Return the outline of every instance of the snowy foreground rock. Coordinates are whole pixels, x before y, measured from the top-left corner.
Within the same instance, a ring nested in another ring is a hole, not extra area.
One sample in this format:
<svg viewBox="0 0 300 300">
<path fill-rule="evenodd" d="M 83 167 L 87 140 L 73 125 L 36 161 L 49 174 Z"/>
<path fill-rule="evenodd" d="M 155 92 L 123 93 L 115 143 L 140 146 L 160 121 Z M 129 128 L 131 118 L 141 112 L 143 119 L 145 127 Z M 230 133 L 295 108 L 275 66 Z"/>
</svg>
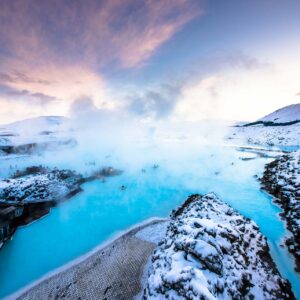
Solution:
<svg viewBox="0 0 300 300">
<path fill-rule="evenodd" d="M 296 263 L 296 271 L 300 272 L 300 150 L 286 155 L 284 155 L 266 165 L 264 173 L 261 179 L 264 188 L 273 195 L 275 196 L 274 202 L 280 205 L 283 210 L 282 216 L 286 219 L 288 228 L 293 235 L 286 239 L 286 244 L 290 252 L 294 255 Z"/>
<path fill-rule="evenodd" d="M 204 196 L 196 195 L 190 196 L 182 206 L 172 213 L 169 227 L 165 238 L 154 252 L 144 293 L 144 299 L 295 299 L 288 281 L 282 279 L 275 265 L 270 256 L 266 238 L 262 235 L 254 222 L 242 216 L 226 204 L 222 202 L 212 193 Z"/>
</svg>

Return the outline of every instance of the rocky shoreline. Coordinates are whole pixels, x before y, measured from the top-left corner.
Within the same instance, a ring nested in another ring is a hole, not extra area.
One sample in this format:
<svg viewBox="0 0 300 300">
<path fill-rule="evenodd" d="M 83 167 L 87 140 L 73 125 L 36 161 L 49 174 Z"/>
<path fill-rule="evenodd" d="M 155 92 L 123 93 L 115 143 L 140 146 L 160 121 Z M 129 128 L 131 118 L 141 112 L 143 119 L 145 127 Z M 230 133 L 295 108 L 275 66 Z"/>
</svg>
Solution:
<svg viewBox="0 0 300 300">
<path fill-rule="evenodd" d="M 17 172 L 9 179 L 0 180 L 0 249 L 5 242 L 11 238 L 18 226 L 25 225 L 30 223 L 49 213 L 51 208 L 68 199 L 82 191 L 81 185 L 86 182 L 111 176 L 120 175 L 120 171 L 110 167 L 103 168 L 86 177 L 71 170 L 66 170 L 52 169 L 40 166 L 33 166 Z"/>
<path fill-rule="evenodd" d="M 8 299 L 32 300 L 57 299 L 66 299 L 70 300 L 77 299 L 104 299 L 109 300 L 114 299 L 121 300 L 136 299 L 142 288 L 142 282 L 143 272 L 148 260 L 157 244 L 155 240 L 147 241 L 148 234 L 144 232 L 150 230 L 156 235 L 160 236 L 167 222 L 163 219 L 155 219 L 138 225 L 124 233 L 106 245 L 101 246 L 52 275 L 8 297 Z"/>
<path fill-rule="evenodd" d="M 100 247 L 78 261 L 49 277 L 13 295 L 8 299 L 119 299 L 232 299 L 295 299 L 289 283 L 281 277 L 269 253 L 269 249 L 265 239 L 254 222 L 242 216 L 226 204 L 221 201 L 212 193 L 204 196 L 196 195 L 190 196 L 181 207 L 171 213 L 171 220 L 153 220 L 137 226 L 123 234 L 105 246 Z"/>
<path fill-rule="evenodd" d="M 266 238 L 262 235 L 254 222 L 242 216 L 228 205 L 222 202 L 212 193 L 204 196 L 196 195 L 190 196 L 183 205 L 173 212 L 171 216 L 171 222 L 167 230 L 166 236 L 154 252 L 147 282 L 144 292 L 144 299 L 275 299 L 295 299 L 289 282 L 281 277 L 270 255 Z"/>
<path fill-rule="evenodd" d="M 285 239 L 285 243 L 289 251 L 295 257 L 295 270 L 300 273 L 300 197 L 300 151 L 296 151 L 282 156 L 266 165 L 261 181 L 263 188 L 275 197 L 273 201 L 281 207 L 284 211 L 280 214 L 287 224 L 287 229 L 293 234 Z"/>
</svg>

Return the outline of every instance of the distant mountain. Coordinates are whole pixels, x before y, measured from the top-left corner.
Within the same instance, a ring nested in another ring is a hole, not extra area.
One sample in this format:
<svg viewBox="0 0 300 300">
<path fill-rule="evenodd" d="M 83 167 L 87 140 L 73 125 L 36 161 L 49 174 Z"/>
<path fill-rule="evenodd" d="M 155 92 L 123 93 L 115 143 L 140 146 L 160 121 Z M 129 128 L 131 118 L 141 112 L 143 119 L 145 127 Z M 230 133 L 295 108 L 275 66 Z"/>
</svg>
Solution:
<svg viewBox="0 0 300 300">
<path fill-rule="evenodd" d="M 293 104 L 282 108 L 277 110 L 274 112 L 258 120 L 261 121 L 265 121 L 263 122 L 270 121 L 276 123 L 284 123 L 296 121 L 300 121 L 300 103 L 296 104 Z"/>
<path fill-rule="evenodd" d="M 256 121 L 257 122 L 248 123 L 242 126 L 246 126 L 261 125 L 259 124 L 266 126 L 279 126 L 292 125 L 300 122 L 300 103 L 296 104 L 294 104 L 284 107 L 273 112 Z"/>
<path fill-rule="evenodd" d="M 49 131 L 58 131 L 68 120 L 68 118 L 61 116 L 39 116 L 41 117 L 32 118 L 19 121 L 4 125 L 0 127 L 4 128 L 9 131 L 16 133 L 16 134 L 29 133 L 29 132 L 34 134 Z"/>
<path fill-rule="evenodd" d="M 40 116 L 42 117 L 31 118 L 0 126 L 0 156 L 11 154 L 26 154 L 40 153 L 46 150 L 56 150 L 67 147 L 74 147 L 77 142 L 72 136 L 70 130 L 71 130 L 69 120 L 68 118 L 60 116 Z"/>
<path fill-rule="evenodd" d="M 226 138 L 234 144 L 268 147 L 272 147 L 274 146 L 279 147 L 284 150 L 290 151 L 294 149 L 298 149 L 300 146 L 300 103 L 287 106 L 277 110 L 270 114 L 252 123 L 245 123 L 239 122 L 232 127 Z"/>
</svg>

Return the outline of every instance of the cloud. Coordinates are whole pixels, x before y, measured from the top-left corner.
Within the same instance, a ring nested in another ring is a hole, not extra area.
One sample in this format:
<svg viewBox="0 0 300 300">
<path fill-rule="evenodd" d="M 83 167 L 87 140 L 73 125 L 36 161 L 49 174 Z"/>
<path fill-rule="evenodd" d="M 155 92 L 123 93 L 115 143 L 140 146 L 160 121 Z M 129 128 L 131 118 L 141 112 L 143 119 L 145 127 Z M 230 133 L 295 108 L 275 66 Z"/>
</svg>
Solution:
<svg viewBox="0 0 300 300">
<path fill-rule="evenodd" d="M 54 103 L 56 98 L 61 100 L 57 106 L 47 107 L 47 113 L 56 113 L 63 114 L 68 112 L 70 103 L 81 95 L 86 95 L 94 100 L 98 106 L 105 106 L 110 109 L 116 104 L 106 93 L 107 84 L 103 74 L 121 69 L 139 68 L 149 61 L 162 45 L 168 41 L 190 21 L 202 14 L 202 0 L 164 0 L 160 1 L 148 0 L 93 0 L 65 1 L 57 0 L 47 1 L 23 0 L 1 1 L 0 18 L 0 85 L 11 89 L 6 96 L 8 101 L 16 100 L 31 104 Z M 156 116 L 167 112 L 171 104 L 153 91 L 145 95 L 153 109 L 157 108 Z M 32 109 L 33 114 L 41 111 Z M 4 96 L 2 92 L 2 101 Z"/>
<path fill-rule="evenodd" d="M 209 76 L 205 78 L 200 80 L 194 84 L 187 84 L 182 88 L 182 92 L 180 97 L 178 100 L 174 109 L 174 113 L 172 117 L 176 119 L 188 121 L 199 121 L 204 119 L 208 119 L 223 118 L 220 114 L 220 106 L 222 105 L 222 101 L 219 96 L 222 90 L 223 82 L 222 78 L 215 76 Z"/>
<path fill-rule="evenodd" d="M 138 13 L 132 13 L 122 29 L 118 28 L 118 31 L 112 30 L 109 35 L 119 32 L 119 38 L 113 40 L 113 48 L 117 49 L 116 56 L 123 67 L 133 67 L 138 66 L 151 57 L 159 47 L 167 41 L 187 23 L 197 16 L 202 13 L 200 6 L 195 4 L 198 2 L 189 0 L 183 1 L 179 0 L 167 1 L 159 1 L 152 0 L 148 1 L 140 1 L 143 5 L 138 4 Z M 132 10 L 134 11 L 137 1 L 131 1 Z"/>
<path fill-rule="evenodd" d="M 138 130 L 138 126 L 129 125 L 134 123 L 135 118 L 134 118 L 124 111 L 120 110 L 117 108 L 111 109 L 97 106 L 93 98 L 83 95 L 74 100 L 70 107 L 68 115 L 72 123 L 72 128 L 82 132 L 80 139 L 92 139 L 83 143 L 91 144 L 101 140 L 103 141 L 102 148 L 110 140 L 120 141 L 120 140 L 125 138 L 133 132 Z"/>
<path fill-rule="evenodd" d="M 232 51 L 229 53 L 225 53 L 221 56 L 217 56 L 217 62 L 221 65 L 228 67 L 247 70 L 268 69 L 272 67 L 271 63 L 264 61 L 260 60 L 256 57 L 244 52 L 240 51 Z"/>
<path fill-rule="evenodd" d="M 65 2 L 58 0 L 37 2 L 33 0 L 14 0 L 1 3 L 0 17 L 1 21 L 0 34 L 0 41 L 2 53 L 9 53 L 8 57 L 26 61 L 31 64 L 38 65 L 51 61 L 53 63 L 71 64 L 82 60 L 91 66 L 103 67 L 112 63 L 125 68 L 137 67 L 150 58 L 161 45 L 167 41 L 186 24 L 202 12 L 201 5 L 198 0 L 165 0 L 161 1 L 149 0 L 110 0 L 100 1 L 94 0 Z"/>
<path fill-rule="evenodd" d="M 294 61 L 292 65 L 286 64 L 282 65 L 263 63 L 249 56 L 241 56 L 234 59 L 224 59 L 219 68 L 208 68 L 190 79 L 182 88 L 182 95 L 178 101 L 174 110 L 173 118 L 183 120 L 198 121 L 204 119 L 215 119 L 247 121 L 254 121 L 271 112 L 274 107 L 282 107 L 295 102 L 295 97 L 289 97 L 286 95 L 293 95 L 299 84 L 297 80 L 297 68 Z"/>
<path fill-rule="evenodd" d="M 250 72 L 261 71 L 273 71 L 274 66 L 271 62 L 259 59 L 257 57 L 245 52 L 238 50 L 232 50 L 230 51 L 213 53 L 213 54 L 198 57 L 198 59 L 190 63 L 191 67 L 189 71 L 187 72 L 186 77 L 189 77 L 189 82 L 191 77 L 192 78 L 199 82 L 199 80 L 221 73 L 229 71 L 231 72 L 233 71 L 237 72 L 242 71 Z"/>
<path fill-rule="evenodd" d="M 26 74 L 26 77 L 35 80 L 22 80 L 19 78 L 17 80 L 2 82 L 2 86 L 10 88 L 14 91 L 21 91 L 25 90 L 33 94 L 40 94 L 51 95 L 51 96 L 61 100 L 65 103 L 64 113 L 68 107 L 70 103 L 80 95 L 85 94 L 96 99 L 98 101 L 105 98 L 104 94 L 105 86 L 105 82 L 100 75 L 82 66 L 77 65 L 66 67 L 62 66 L 48 65 L 34 69 L 34 68 L 31 69 L 22 64 L 12 64 L 12 68 L 16 69 L 18 66 L 21 73 Z M 51 82 L 51 84 L 42 84 L 39 82 L 45 82 L 43 81 Z M 10 75 L 11 73 L 5 72 Z"/>
<path fill-rule="evenodd" d="M 40 102 L 44 104 L 47 103 L 58 100 L 57 98 L 52 96 L 46 95 L 42 93 L 29 93 L 30 96 L 40 101 Z"/>
<path fill-rule="evenodd" d="M 128 104 L 127 109 L 131 112 L 139 116 L 160 119 L 171 117 L 186 119 L 192 121 L 208 118 L 223 118 L 220 114 L 220 110 L 223 106 L 222 99 L 224 87 L 228 82 L 232 80 L 232 87 L 237 79 L 232 77 L 232 73 L 250 73 L 270 71 L 272 67 L 271 63 L 261 61 L 255 57 L 240 51 L 233 51 L 225 53 L 212 55 L 201 59 L 197 62 L 193 64 L 192 71 L 186 73 L 176 80 L 169 78 L 169 82 L 180 82 L 180 84 L 168 84 L 162 85 L 157 88 L 153 88 L 140 93 L 133 93 L 127 97 Z M 228 74 L 228 80 L 224 79 L 224 74 Z"/>
<path fill-rule="evenodd" d="M 70 106 L 69 114 L 72 116 L 76 117 L 79 116 L 93 113 L 97 111 L 98 109 L 91 98 L 87 96 L 81 96 L 73 101 L 73 102 Z"/>
<path fill-rule="evenodd" d="M 156 89 L 149 90 L 142 94 L 137 94 L 128 96 L 127 98 L 129 102 L 127 109 L 137 115 L 143 117 L 150 117 L 159 119 L 168 117 L 172 112 L 181 94 L 181 85 L 163 85 Z"/>
<path fill-rule="evenodd" d="M 55 101 L 59 100 L 55 97 L 38 92 L 37 93 L 33 93 L 29 91 L 24 89 L 22 90 L 15 89 L 8 86 L 2 85 L 0 85 L 0 95 L 6 99 L 10 100 L 27 102 L 27 103 L 31 104 L 46 105 L 54 101 Z"/>
<path fill-rule="evenodd" d="M 48 80 L 40 79 L 33 78 L 22 72 L 15 70 L 10 73 L 8 73 L 0 72 L 0 83 L 24 83 L 36 83 L 45 85 L 49 85 L 53 83 L 52 82 Z"/>
</svg>

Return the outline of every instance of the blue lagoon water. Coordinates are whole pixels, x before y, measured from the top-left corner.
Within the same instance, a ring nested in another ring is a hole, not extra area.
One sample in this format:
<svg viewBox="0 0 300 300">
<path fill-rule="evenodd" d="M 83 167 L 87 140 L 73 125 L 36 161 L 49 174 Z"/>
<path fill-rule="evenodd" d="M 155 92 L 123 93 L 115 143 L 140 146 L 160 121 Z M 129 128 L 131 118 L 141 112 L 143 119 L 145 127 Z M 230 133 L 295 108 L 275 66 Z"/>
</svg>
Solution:
<svg viewBox="0 0 300 300">
<path fill-rule="evenodd" d="M 282 275 L 290 280 L 296 294 L 300 297 L 300 281 L 293 269 L 293 260 L 284 248 L 279 246 L 285 233 L 284 223 L 278 218 L 279 208 L 272 204 L 270 196 L 259 189 L 260 185 L 254 175 L 260 175 L 268 158 L 259 158 L 246 161 L 240 160 L 241 153 L 234 149 L 215 147 L 197 151 L 189 155 L 164 157 L 152 162 L 160 164 L 158 169 L 153 169 L 151 163 L 137 163 L 132 166 L 123 165 L 124 173 L 120 176 L 108 178 L 106 182 L 96 181 L 88 183 L 83 186 L 83 192 L 66 202 L 53 209 L 47 216 L 31 224 L 18 229 L 14 236 L 12 241 L 8 242 L 0 252 L 0 298 L 11 294 L 56 269 L 86 253 L 120 232 L 151 217 L 167 217 L 172 210 L 186 199 L 191 193 L 201 193 L 214 192 L 222 199 L 243 214 L 257 222 L 262 232 L 267 236 L 272 255 L 278 266 Z M 123 192 L 120 188 L 121 184 L 127 186 Z M 143 167 L 147 172 L 140 172 Z"/>
</svg>

